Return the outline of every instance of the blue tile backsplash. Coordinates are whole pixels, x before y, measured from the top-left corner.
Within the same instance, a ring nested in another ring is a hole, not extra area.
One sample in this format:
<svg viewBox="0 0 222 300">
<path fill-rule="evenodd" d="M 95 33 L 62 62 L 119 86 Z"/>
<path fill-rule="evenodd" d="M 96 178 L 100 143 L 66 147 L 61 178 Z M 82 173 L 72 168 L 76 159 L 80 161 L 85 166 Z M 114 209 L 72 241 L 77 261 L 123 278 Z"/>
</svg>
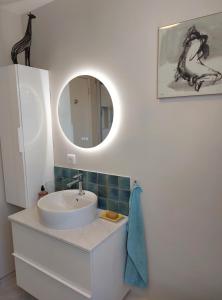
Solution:
<svg viewBox="0 0 222 300">
<path fill-rule="evenodd" d="M 62 167 L 54 166 L 55 180 L 55 187 L 56 191 L 67 189 L 67 184 L 73 180 L 72 177 L 79 173 L 83 173 L 83 189 L 91 191 L 98 195 L 98 207 L 102 209 L 107 209 L 121 213 L 128 216 L 129 210 L 130 184 L 130 178 L 128 177 L 119 176 L 100 173 L 82 170 L 76 169 L 71 169 Z M 78 183 L 71 186 L 78 189 Z"/>
</svg>

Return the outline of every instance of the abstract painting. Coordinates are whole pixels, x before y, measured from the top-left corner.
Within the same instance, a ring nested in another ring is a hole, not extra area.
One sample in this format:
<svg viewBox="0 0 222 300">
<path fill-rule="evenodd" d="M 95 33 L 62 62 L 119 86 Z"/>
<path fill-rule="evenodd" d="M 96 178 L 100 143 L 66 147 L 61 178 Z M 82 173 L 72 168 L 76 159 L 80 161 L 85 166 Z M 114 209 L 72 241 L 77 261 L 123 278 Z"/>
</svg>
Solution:
<svg viewBox="0 0 222 300">
<path fill-rule="evenodd" d="M 222 13 L 215 14 L 195 19 L 175 24 L 159 28 L 159 44 L 158 67 L 158 98 L 199 95 L 214 94 L 222 93 Z"/>
</svg>

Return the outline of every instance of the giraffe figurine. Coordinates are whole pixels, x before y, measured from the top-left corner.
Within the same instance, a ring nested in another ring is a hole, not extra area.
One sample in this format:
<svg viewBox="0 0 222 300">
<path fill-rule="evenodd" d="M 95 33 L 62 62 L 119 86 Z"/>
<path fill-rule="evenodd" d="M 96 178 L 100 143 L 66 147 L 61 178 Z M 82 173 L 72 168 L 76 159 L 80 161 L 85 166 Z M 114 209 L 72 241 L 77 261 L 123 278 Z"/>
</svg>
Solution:
<svg viewBox="0 0 222 300">
<path fill-rule="evenodd" d="M 30 13 L 28 14 L 28 18 L 29 17 L 26 31 L 24 37 L 12 47 L 11 54 L 11 58 L 14 64 L 18 64 L 17 55 L 25 51 L 25 65 L 30 66 L 30 50 L 32 38 L 32 19 L 36 18 L 36 16 Z"/>
</svg>

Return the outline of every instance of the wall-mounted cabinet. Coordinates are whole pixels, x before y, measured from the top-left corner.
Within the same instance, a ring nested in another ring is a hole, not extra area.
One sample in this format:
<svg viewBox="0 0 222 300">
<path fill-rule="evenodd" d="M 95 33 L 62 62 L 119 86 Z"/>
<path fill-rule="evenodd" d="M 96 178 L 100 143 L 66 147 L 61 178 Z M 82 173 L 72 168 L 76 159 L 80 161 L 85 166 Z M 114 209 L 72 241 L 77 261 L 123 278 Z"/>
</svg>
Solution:
<svg viewBox="0 0 222 300">
<path fill-rule="evenodd" d="M 129 287 L 124 284 L 124 274 L 126 254 L 126 228 L 127 220 L 126 218 L 116 223 L 111 222 L 97 217 L 94 222 L 82 227 L 66 230 L 58 230 L 47 227 L 39 223 L 38 211 L 36 207 L 14 214 L 9 217 L 12 223 L 13 238 L 17 285 L 25 290 L 36 298 L 40 300 L 122 300 L 129 291 Z"/>
<path fill-rule="evenodd" d="M 26 208 L 34 205 L 37 201 L 38 193 L 42 184 L 48 182 L 53 183 L 53 165 L 54 167 L 52 136 L 49 81 L 49 75 L 47 71 L 20 65 L 13 65 L 0 68 L 0 126 L 1 144 L 6 197 L 6 201 L 17 206 Z"/>
</svg>

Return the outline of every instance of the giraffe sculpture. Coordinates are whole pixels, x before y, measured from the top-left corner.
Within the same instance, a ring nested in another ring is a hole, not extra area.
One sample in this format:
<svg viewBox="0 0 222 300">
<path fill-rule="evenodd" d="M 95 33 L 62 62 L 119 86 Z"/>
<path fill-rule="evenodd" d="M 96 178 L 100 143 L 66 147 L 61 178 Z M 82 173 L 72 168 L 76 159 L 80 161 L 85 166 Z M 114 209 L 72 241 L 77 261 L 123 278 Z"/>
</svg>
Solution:
<svg viewBox="0 0 222 300">
<path fill-rule="evenodd" d="M 25 65 L 30 66 L 30 51 L 32 36 L 32 19 L 36 18 L 36 16 L 30 13 L 28 14 L 28 18 L 29 17 L 26 31 L 24 37 L 12 47 L 11 54 L 11 58 L 14 64 L 18 64 L 17 55 L 25 51 Z"/>
</svg>

